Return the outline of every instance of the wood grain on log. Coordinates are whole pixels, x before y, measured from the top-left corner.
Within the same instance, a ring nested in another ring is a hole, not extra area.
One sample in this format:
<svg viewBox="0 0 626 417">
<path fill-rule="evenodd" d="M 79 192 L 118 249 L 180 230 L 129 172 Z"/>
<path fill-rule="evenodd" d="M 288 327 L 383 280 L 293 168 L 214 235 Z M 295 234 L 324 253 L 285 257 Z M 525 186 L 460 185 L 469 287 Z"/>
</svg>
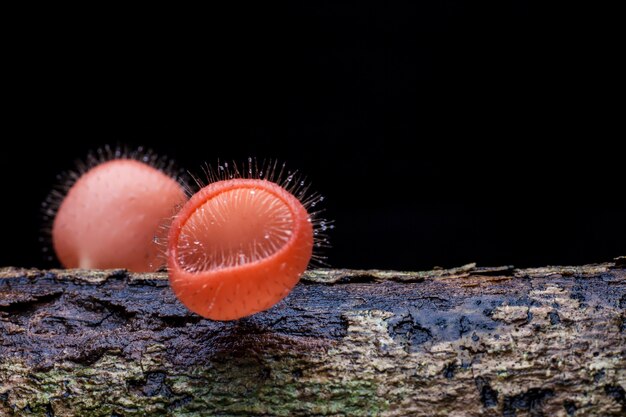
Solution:
<svg viewBox="0 0 626 417">
<path fill-rule="evenodd" d="M 122 271 L 0 269 L 0 415 L 82 416 L 205 415 L 271 415 L 508 416 L 547 416 L 626 415 L 626 266 L 622 258 L 613 263 L 575 267 L 551 267 L 531 269 L 465 267 L 424 272 L 310 270 L 289 297 L 270 310 L 236 322 L 212 322 L 189 313 L 172 295 L 165 274 L 132 274 Z"/>
</svg>

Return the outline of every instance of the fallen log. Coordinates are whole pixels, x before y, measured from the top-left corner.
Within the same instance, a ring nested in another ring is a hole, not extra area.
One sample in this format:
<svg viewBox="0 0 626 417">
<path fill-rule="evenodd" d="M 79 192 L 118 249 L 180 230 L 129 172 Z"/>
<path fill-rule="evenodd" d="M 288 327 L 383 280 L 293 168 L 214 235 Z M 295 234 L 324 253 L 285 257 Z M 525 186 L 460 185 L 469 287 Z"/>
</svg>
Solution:
<svg viewBox="0 0 626 417">
<path fill-rule="evenodd" d="M 0 415 L 82 416 L 207 415 L 277 415 L 500 416 L 549 416 L 626 415 L 626 259 L 618 257 L 617 262 L 576 267 L 550 267 L 529 269 L 464 267 L 421 272 L 310 270 L 289 297 L 268 311 L 234 322 L 207 321 L 187 311 L 173 296 L 164 273 L 134 274 L 123 271 L 0 269 Z"/>
</svg>

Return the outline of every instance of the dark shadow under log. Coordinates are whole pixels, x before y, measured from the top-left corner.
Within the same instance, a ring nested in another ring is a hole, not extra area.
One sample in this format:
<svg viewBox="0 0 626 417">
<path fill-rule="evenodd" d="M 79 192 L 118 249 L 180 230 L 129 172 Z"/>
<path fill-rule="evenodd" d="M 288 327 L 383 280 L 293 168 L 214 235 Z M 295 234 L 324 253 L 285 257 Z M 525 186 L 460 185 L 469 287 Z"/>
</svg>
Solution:
<svg viewBox="0 0 626 417">
<path fill-rule="evenodd" d="M 25 415 L 57 416 L 230 415 L 280 415 L 501 416 L 545 416 L 626 415 L 626 265 L 622 257 L 613 263 L 575 267 L 551 267 L 531 269 L 465 267 L 416 273 L 384 271 L 310 270 L 289 297 L 270 310 L 236 322 L 212 322 L 191 314 L 177 302 L 169 288 L 165 274 L 130 274 L 123 271 L 47 271 L 0 268 L 0 416 Z"/>
</svg>

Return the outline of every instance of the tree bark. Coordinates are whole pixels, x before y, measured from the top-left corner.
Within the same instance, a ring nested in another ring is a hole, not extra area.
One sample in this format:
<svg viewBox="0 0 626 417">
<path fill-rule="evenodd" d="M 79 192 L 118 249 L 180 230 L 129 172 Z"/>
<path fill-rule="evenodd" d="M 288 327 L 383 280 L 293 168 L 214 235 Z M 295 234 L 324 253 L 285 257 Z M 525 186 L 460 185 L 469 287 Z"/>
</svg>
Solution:
<svg viewBox="0 0 626 417">
<path fill-rule="evenodd" d="M 613 263 L 575 267 L 550 267 L 529 269 L 464 267 L 424 272 L 310 270 L 287 299 L 268 311 L 238 321 L 218 322 L 202 319 L 186 310 L 171 293 L 165 274 L 132 274 L 122 271 L 0 269 L 0 415 L 81 416 L 311 415 L 460 416 L 593 416 L 626 415 L 626 258 L 619 258 Z"/>
</svg>

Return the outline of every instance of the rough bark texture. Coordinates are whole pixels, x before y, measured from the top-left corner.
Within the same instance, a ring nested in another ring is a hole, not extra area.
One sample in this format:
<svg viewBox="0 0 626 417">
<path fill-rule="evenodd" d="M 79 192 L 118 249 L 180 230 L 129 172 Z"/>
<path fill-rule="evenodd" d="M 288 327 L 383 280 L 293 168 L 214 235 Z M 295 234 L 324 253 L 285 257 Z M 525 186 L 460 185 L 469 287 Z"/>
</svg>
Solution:
<svg viewBox="0 0 626 417">
<path fill-rule="evenodd" d="M 613 263 L 576 267 L 551 267 L 532 269 L 462 267 L 457 269 L 417 272 L 310 270 L 288 298 L 269 311 L 235 322 L 212 322 L 191 314 L 177 302 L 169 288 L 165 274 L 129 274 L 124 271 L 48 271 L 0 268 L 0 415 L 82 416 L 205 415 L 278 415 L 501 416 L 608 416 L 626 415 L 626 262 L 623 257 Z"/>
</svg>

